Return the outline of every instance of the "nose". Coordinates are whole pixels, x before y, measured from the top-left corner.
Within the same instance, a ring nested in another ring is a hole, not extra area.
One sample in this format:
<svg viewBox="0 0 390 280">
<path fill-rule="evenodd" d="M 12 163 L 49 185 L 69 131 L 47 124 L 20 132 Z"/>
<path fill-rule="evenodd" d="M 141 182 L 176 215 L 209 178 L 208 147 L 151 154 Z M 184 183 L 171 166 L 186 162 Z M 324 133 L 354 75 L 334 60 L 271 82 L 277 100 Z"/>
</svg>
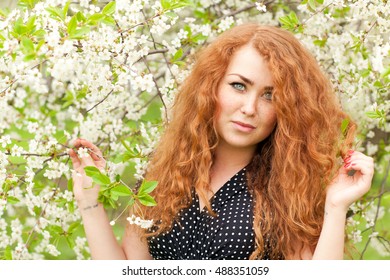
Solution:
<svg viewBox="0 0 390 280">
<path fill-rule="evenodd" d="M 241 112 L 246 115 L 248 116 L 252 116 L 256 113 L 257 107 L 257 100 L 256 95 L 246 94 L 248 95 L 243 96 L 243 98 L 241 106 Z"/>
</svg>

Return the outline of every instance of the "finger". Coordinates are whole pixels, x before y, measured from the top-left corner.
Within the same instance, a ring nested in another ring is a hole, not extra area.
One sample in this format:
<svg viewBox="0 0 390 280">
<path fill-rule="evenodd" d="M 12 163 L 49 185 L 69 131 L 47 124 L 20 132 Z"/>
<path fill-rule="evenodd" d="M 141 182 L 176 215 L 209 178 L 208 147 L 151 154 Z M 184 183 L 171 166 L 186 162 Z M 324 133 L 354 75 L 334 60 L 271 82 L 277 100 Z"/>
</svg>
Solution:
<svg viewBox="0 0 390 280">
<path fill-rule="evenodd" d="M 105 163 L 105 159 L 104 159 L 100 150 L 98 148 L 98 152 L 95 152 L 95 151 L 88 148 L 89 153 L 93 160 L 97 161 L 101 161 Z"/>
<path fill-rule="evenodd" d="M 80 139 L 80 143 L 83 147 L 87 148 L 92 151 L 99 156 L 102 157 L 102 154 L 99 148 L 95 145 L 89 141 L 84 139 Z"/>
<path fill-rule="evenodd" d="M 95 145 L 89 141 L 81 138 L 79 138 L 74 141 L 74 146 L 77 148 L 83 147 L 88 149 L 90 154 L 93 159 L 97 161 L 102 160 L 104 160 L 101 150 Z"/>
<path fill-rule="evenodd" d="M 81 163 L 81 162 L 77 154 L 73 149 L 69 149 L 68 152 L 69 155 L 72 162 L 73 167 L 74 169 L 78 169 L 80 167 Z"/>
<path fill-rule="evenodd" d="M 348 155 L 344 158 L 344 162 L 345 161 L 349 159 L 357 159 L 361 158 L 359 159 L 373 160 L 372 158 L 362 153 L 357 151 L 354 151 Z"/>
<path fill-rule="evenodd" d="M 353 160 L 348 167 L 349 168 L 357 170 L 359 170 L 363 175 L 372 176 L 374 172 L 374 165 L 372 161 L 364 159 L 355 159 L 357 160 Z"/>
<path fill-rule="evenodd" d="M 354 152 L 353 154 L 345 158 L 344 157 L 344 161 L 345 165 L 349 165 L 353 163 L 353 162 L 360 161 L 364 161 L 372 164 L 373 166 L 373 158 L 370 157 L 363 154 L 359 152 Z"/>
<path fill-rule="evenodd" d="M 83 167 L 88 166 L 96 166 L 96 165 L 95 161 L 90 157 L 92 156 L 87 155 L 89 156 L 84 156 L 79 160 L 81 160 L 81 164 Z"/>
</svg>

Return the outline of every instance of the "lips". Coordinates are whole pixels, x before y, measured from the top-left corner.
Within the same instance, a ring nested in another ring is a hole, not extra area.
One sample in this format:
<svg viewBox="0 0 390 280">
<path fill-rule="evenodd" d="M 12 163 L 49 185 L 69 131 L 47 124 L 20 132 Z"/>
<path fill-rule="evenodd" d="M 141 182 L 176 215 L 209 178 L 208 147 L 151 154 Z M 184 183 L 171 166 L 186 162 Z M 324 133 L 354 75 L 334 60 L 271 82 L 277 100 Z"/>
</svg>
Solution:
<svg viewBox="0 0 390 280">
<path fill-rule="evenodd" d="M 249 132 L 255 129 L 256 127 L 250 124 L 245 123 L 237 121 L 233 121 L 234 124 L 237 129 L 244 132 Z"/>
</svg>

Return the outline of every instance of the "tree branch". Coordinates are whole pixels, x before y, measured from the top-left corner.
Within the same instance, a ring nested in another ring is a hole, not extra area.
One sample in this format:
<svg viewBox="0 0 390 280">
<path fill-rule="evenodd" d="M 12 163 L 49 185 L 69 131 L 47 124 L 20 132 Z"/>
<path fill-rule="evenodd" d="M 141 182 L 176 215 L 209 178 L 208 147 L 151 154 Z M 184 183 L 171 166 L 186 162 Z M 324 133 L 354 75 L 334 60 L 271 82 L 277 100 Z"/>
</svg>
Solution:
<svg viewBox="0 0 390 280">
<path fill-rule="evenodd" d="M 113 91 L 112 89 L 104 98 L 92 107 L 85 112 L 88 113 L 102 103 L 106 100 L 109 96 L 110 95 L 114 92 Z"/>
</svg>

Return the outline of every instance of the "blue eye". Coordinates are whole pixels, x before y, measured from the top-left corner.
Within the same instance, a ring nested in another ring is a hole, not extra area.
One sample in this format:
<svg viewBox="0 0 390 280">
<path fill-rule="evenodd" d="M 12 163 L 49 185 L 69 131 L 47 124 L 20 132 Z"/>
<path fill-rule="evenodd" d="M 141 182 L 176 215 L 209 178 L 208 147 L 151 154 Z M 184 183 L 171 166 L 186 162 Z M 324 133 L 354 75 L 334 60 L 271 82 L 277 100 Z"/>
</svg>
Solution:
<svg viewBox="0 0 390 280">
<path fill-rule="evenodd" d="M 264 93 L 263 96 L 266 100 L 270 100 L 271 102 L 272 98 L 272 94 L 273 95 L 272 91 L 268 91 Z"/>
<path fill-rule="evenodd" d="M 235 82 L 229 84 L 235 89 L 239 91 L 244 91 L 245 89 L 245 85 L 241 83 Z"/>
</svg>

